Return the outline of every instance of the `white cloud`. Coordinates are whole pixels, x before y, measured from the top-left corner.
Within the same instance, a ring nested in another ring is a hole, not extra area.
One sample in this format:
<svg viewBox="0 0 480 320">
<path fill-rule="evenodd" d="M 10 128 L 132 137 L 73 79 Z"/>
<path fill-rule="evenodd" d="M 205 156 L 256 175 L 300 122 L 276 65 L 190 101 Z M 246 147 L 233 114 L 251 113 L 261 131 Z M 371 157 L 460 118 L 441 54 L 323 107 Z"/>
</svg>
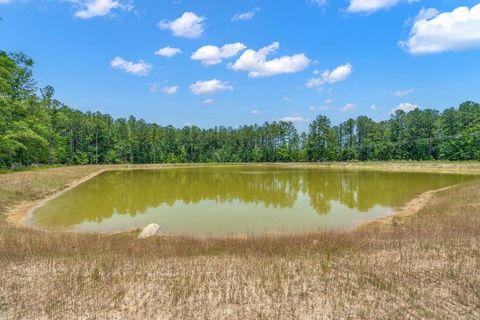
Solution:
<svg viewBox="0 0 480 320">
<path fill-rule="evenodd" d="M 195 51 L 191 56 L 191 60 L 200 60 L 203 64 L 208 65 L 212 65 L 221 63 L 223 59 L 226 59 L 234 56 L 245 49 L 247 47 L 242 43 L 235 43 L 227 44 L 220 48 L 216 46 L 208 45 L 202 47 Z"/>
<path fill-rule="evenodd" d="M 316 77 L 312 78 L 307 81 L 306 86 L 310 88 L 318 87 L 326 83 L 332 84 L 341 81 L 346 80 L 352 72 L 352 66 L 349 62 L 336 68 L 332 71 L 327 70 L 322 72 L 314 71 L 314 75 L 320 75 L 320 77 Z"/>
<path fill-rule="evenodd" d="M 277 42 L 272 43 L 272 44 L 257 51 L 250 49 L 246 50 L 231 67 L 233 70 L 240 71 L 246 71 L 250 77 L 264 77 L 278 75 L 280 74 L 293 73 L 303 70 L 310 64 L 310 60 L 303 53 L 290 56 L 284 56 L 271 60 L 267 60 L 268 55 L 275 52 L 279 47 L 279 43 Z"/>
<path fill-rule="evenodd" d="M 306 119 L 300 116 L 287 116 L 282 118 L 281 117 L 280 121 L 287 122 L 298 123 L 302 123 L 310 121 L 308 120 L 310 119 Z"/>
<path fill-rule="evenodd" d="M 128 73 L 130 73 L 139 76 L 144 76 L 148 74 L 151 70 L 153 66 L 141 60 L 139 62 L 135 63 L 131 61 L 127 61 L 122 58 L 117 56 L 113 59 L 112 59 L 110 63 L 112 68 L 122 70 Z"/>
<path fill-rule="evenodd" d="M 413 86 L 412 88 L 411 88 L 404 90 L 395 90 L 394 95 L 398 97 L 407 95 L 413 92 L 414 90 Z"/>
<path fill-rule="evenodd" d="M 233 87 L 227 83 L 216 79 L 211 79 L 213 80 L 203 81 L 198 81 L 191 85 L 190 84 L 190 89 L 192 93 L 197 94 L 209 94 L 214 93 L 218 91 L 233 90 Z"/>
<path fill-rule="evenodd" d="M 124 4 L 117 0 L 72 0 L 70 1 L 76 4 L 81 8 L 75 12 L 75 16 L 79 18 L 86 19 L 92 18 L 98 16 L 104 16 L 110 14 L 111 10 L 118 9 L 124 11 L 130 11 L 134 7 L 130 4 Z"/>
<path fill-rule="evenodd" d="M 260 9 L 259 8 L 255 8 L 247 12 L 236 14 L 231 18 L 232 22 L 241 21 L 251 20 L 256 14 Z"/>
<path fill-rule="evenodd" d="M 252 116 L 253 115 L 257 115 L 261 114 L 261 111 L 259 110 L 255 110 L 251 111 Z"/>
<path fill-rule="evenodd" d="M 210 98 L 208 99 L 203 100 L 203 102 L 201 103 L 208 104 L 212 104 L 216 101 L 215 100 Z"/>
<path fill-rule="evenodd" d="M 418 108 L 419 108 L 419 106 L 414 104 L 408 103 L 408 102 L 406 103 L 402 103 L 395 107 L 391 112 L 392 115 L 396 113 L 396 111 L 402 111 L 406 113 L 410 112 Z"/>
<path fill-rule="evenodd" d="M 347 103 L 346 105 L 338 109 L 341 112 L 347 112 L 355 108 L 355 104 L 351 103 Z"/>
<path fill-rule="evenodd" d="M 439 13 L 436 9 L 421 10 L 417 17 L 410 32 L 410 36 L 408 40 L 404 41 L 400 41 L 400 45 L 412 54 L 422 54 L 437 53 L 445 51 L 454 51 L 472 48 L 480 47 L 480 3 L 470 9 L 467 7 L 459 7 L 450 12 Z"/>
<path fill-rule="evenodd" d="M 396 5 L 399 3 L 399 0 L 350 0 L 350 3 L 347 9 L 347 11 L 356 13 L 361 12 L 371 13 L 382 9 L 386 9 Z"/>
<path fill-rule="evenodd" d="M 12 0 L 0 0 L 0 4 L 8 4 L 14 1 Z"/>
<path fill-rule="evenodd" d="M 171 30 L 174 35 L 179 37 L 192 38 L 197 38 L 201 36 L 204 30 L 205 24 L 205 18 L 197 15 L 192 12 L 185 12 L 182 16 L 172 21 L 163 20 L 158 23 L 158 26 L 162 29 L 167 29 Z"/>
<path fill-rule="evenodd" d="M 282 98 L 283 100 L 287 102 L 291 102 L 293 100 L 289 97 L 286 96 Z"/>
<path fill-rule="evenodd" d="M 176 93 L 178 91 L 179 87 L 177 86 L 166 86 L 162 88 L 162 92 L 165 94 L 171 95 Z"/>
<path fill-rule="evenodd" d="M 415 22 L 422 20 L 428 20 L 433 18 L 440 14 L 440 12 L 435 8 L 431 8 L 425 9 L 423 7 L 415 18 L 414 21 Z M 409 22 L 412 20 L 410 19 L 406 21 Z"/>
<path fill-rule="evenodd" d="M 372 110 L 377 110 L 377 106 L 375 105 L 371 105 L 370 108 Z"/>
<path fill-rule="evenodd" d="M 156 55 L 164 57 L 172 57 L 178 54 L 182 54 L 182 50 L 178 48 L 173 48 L 169 46 L 167 46 L 156 51 L 155 54 Z"/>
</svg>

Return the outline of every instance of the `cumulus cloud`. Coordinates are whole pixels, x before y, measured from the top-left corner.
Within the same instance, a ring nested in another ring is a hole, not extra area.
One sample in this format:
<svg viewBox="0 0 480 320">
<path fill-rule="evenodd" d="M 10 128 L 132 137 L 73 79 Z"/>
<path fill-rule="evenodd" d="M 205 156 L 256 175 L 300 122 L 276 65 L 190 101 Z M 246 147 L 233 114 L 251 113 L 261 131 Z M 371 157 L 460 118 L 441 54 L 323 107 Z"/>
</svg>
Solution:
<svg viewBox="0 0 480 320">
<path fill-rule="evenodd" d="M 318 87 L 322 85 L 327 83 L 331 84 L 342 81 L 346 80 L 352 72 L 352 65 L 349 63 L 339 66 L 332 71 L 326 70 L 322 72 L 318 71 L 314 71 L 314 75 L 319 75 L 321 76 L 312 78 L 307 81 L 306 86 L 310 88 Z"/>
<path fill-rule="evenodd" d="M 355 108 L 355 104 L 351 103 L 347 103 L 346 105 L 338 109 L 341 112 L 347 112 Z"/>
<path fill-rule="evenodd" d="M 190 89 L 192 93 L 199 95 L 200 94 L 211 94 L 220 91 L 233 90 L 233 87 L 227 83 L 221 81 L 217 79 L 211 79 L 213 80 L 203 81 L 198 81 L 191 85 L 190 84 Z"/>
<path fill-rule="evenodd" d="M 236 55 L 247 48 L 243 43 L 238 42 L 236 43 L 227 44 L 220 48 L 216 46 L 208 45 L 202 47 L 195 51 L 191 56 L 191 60 L 197 60 L 201 61 L 204 65 L 212 65 L 221 63 L 223 59 L 227 59 Z"/>
<path fill-rule="evenodd" d="M 178 91 L 179 87 L 177 86 L 166 86 L 162 88 L 162 92 L 165 94 L 170 95 L 174 94 Z"/>
<path fill-rule="evenodd" d="M 428 20 L 433 18 L 439 15 L 441 13 L 435 8 L 427 8 L 429 9 L 422 8 L 416 17 L 415 16 L 414 22 L 416 22 L 422 20 Z M 406 21 L 411 21 L 410 19 Z"/>
<path fill-rule="evenodd" d="M 148 74 L 151 70 L 153 66 L 147 63 L 146 63 L 142 60 L 136 63 L 131 61 L 124 60 L 123 58 L 117 56 L 113 59 L 112 59 L 110 63 L 112 68 L 122 70 L 128 73 L 133 74 L 139 76 L 144 76 Z"/>
<path fill-rule="evenodd" d="M 179 37 L 192 38 L 197 38 L 201 36 L 204 30 L 206 17 L 198 16 L 192 12 L 185 12 L 182 16 L 172 21 L 163 20 L 158 23 L 158 26 L 162 29 L 167 29 L 171 30 L 174 35 Z"/>
<path fill-rule="evenodd" d="M 178 48 L 173 48 L 169 46 L 167 46 L 156 51 L 155 54 L 156 55 L 164 57 L 172 57 L 178 54 L 182 54 L 182 50 Z"/>
<path fill-rule="evenodd" d="M 231 20 L 233 21 L 231 22 L 242 21 L 251 20 L 256 14 L 260 9 L 259 8 L 255 8 L 251 10 L 243 13 L 239 13 L 234 15 Z"/>
<path fill-rule="evenodd" d="M 406 113 L 410 112 L 418 108 L 419 108 L 419 106 L 414 104 L 408 103 L 408 102 L 406 103 L 402 103 L 395 107 L 391 112 L 392 115 L 396 113 L 398 111 L 402 111 Z"/>
<path fill-rule="evenodd" d="M 454 51 L 480 47 L 480 3 L 471 8 L 465 7 L 459 7 L 450 12 L 439 13 L 436 9 L 421 10 L 414 23 L 408 40 L 400 42 L 400 45 L 412 54 L 426 54 L 437 53 L 445 51 Z"/>
<path fill-rule="evenodd" d="M 298 123 L 302 123 L 307 122 L 310 120 L 305 118 L 304 118 L 300 116 L 286 116 L 282 118 L 281 117 L 280 121 L 287 122 Z"/>
<path fill-rule="evenodd" d="M 251 111 L 252 116 L 253 115 L 257 115 L 261 114 L 261 111 L 259 110 L 255 110 Z"/>
<path fill-rule="evenodd" d="M 411 93 L 413 93 L 414 89 L 413 87 L 405 90 L 395 90 L 394 95 L 398 97 L 407 95 Z"/>
<path fill-rule="evenodd" d="M 396 5 L 399 3 L 399 0 L 350 0 L 350 3 L 346 11 L 355 13 L 362 12 L 371 13 L 382 9 L 386 9 Z"/>
<path fill-rule="evenodd" d="M 117 0 L 71 0 L 81 8 L 75 12 L 75 16 L 79 18 L 86 19 L 92 18 L 98 16 L 104 16 L 110 14 L 112 10 L 117 9 L 124 11 L 128 11 L 132 10 L 133 6 L 129 3 L 125 4 Z"/>
<path fill-rule="evenodd" d="M 275 52 L 279 47 L 279 43 L 277 42 L 272 43 L 272 44 L 257 51 L 250 49 L 246 50 L 231 67 L 233 70 L 240 71 L 246 71 L 250 77 L 264 77 L 282 74 L 299 72 L 304 69 L 310 64 L 310 60 L 303 53 L 290 56 L 284 56 L 270 60 L 267 60 L 267 56 Z"/>
</svg>

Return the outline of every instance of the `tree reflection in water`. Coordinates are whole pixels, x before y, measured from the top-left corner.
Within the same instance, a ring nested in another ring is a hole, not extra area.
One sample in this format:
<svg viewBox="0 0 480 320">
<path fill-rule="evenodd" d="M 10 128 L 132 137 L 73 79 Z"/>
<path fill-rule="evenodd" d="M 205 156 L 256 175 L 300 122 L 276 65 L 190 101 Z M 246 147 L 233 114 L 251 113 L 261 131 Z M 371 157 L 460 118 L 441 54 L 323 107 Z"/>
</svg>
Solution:
<svg viewBox="0 0 480 320">
<path fill-rule="evenodd" d="M 359 212 L 367 212 L 375 206 L 396 207 L 409 200 L 419 193 L 472 179 L 472 177 L 463 175 L 418 173 L 394 173 L 375 171 L 364 171 L 321 169 L 284 169 L 264 167 L 206 167 L 202 168 L 181 168 L 158 170 L 139 170 L 106 172 L 84 183 L 38 209 L 35 214 L 37 220 L 42 224 L 68 227 L 86 221 L 99 222 L 116 214 L 127 214 L 133 216 L 144 213 L 148 208 L 156 208 L 164 205 L 173 206 L 179 202 L 186 204 L 195 204 L 208 200 L 221 204 L 237 201 L 241 203 L 279 209 L 292 208 L 302 193 L 308 197 L 310 206 L 319 214 L 328 214 L 332 209 L 332 204 L 336 202 Z"/>
</svg>

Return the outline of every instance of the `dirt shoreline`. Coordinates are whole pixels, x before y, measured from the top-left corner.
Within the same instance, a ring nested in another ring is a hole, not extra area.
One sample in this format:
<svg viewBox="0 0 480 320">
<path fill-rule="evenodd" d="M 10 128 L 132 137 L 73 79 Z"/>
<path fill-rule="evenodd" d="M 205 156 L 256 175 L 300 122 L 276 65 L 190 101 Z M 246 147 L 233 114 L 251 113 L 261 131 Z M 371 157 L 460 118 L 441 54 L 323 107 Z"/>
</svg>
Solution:
<svg viewBox="0 0 480 320">
<path fill-rule="evenodd" d="M 35 229 L 45 231 L 44 229 L 35 226 L 32 220 L 34 211 L 45 204 L 46 202 L 56 198 L 104 172 L 120 170 L 144 170 L 167 169 L 182 167 L 183 168 L 189 168 L 203 166 L 239 166 L 247 164 L 158 164 L 150 165 L 109 165 L 84 177 L 75 180 L 56 191 L 42 198 L 31 201 L 25 201 L 7 210 L 6 214 L 7 222 L 19 227 Z M 431 163 L 423 163 L 419 166 L 415 166 L 410 165 L 409 171 L 407 166 L 409 163 L 402 163 L 371 164 L 369 163 L 323 163 L 321 164 L 309 163 L 302 164 L 294 163 L 252 164 L 255 166 L 275 166 L 299 169 L 304 168 L 322 168 L 356 170 L 398 171 L 423 172 L 469 174 L 480 175 L 480 165 L 473 164 L 473 168 L 466 168 L 459 164 L 439 163 L 436 168 L 427 166 Z M 456 187 L 459 185 L 455 185 L 427 191 L 412 199 L 399 209 L 386 216 L 373 219 L 362 223 L 356 226 L 351 232 L 361 230 L 369 227 L 391 225 L 396 218 L 404 218 L 418 213 L 432 198 L 436 193 Z M 127 233 L 137 230 L 137 228 L 132 230 L 106 233 L 109 234 Z M 175 235 L 169 235 L 171 238 Z"/>
<path fill-rule="evenodd" d="M 400 218 L 400 219 L 415 215 L 423 208 L 428 205 L 430 201 L 436 193 L 448 190 L 460 186 L 457 184 L 455 185 L 449 186 L 437 189 L 427 191 L 419 195 L 412 199 L 400 208 L 397 210 L 386 216 L 373 219 L 362 223 L 356 226 L 354 230 L 360 230 L 371 227 L 375 226 L 379 226 L 392 225 L 395 219 Z"/>
<path fill-rule="evenodd" d="M 31 222 L 32 214 L 34 210 L 42 206 L 46 202 L 50 200 L 54 199 L 60 196 L 66 192 L 91 179 L 96 176 L 104 172 L 116 170 L 112 168 L 105 168 L 98 171 L 88 175 L 82 178 L 75 180 L 68 184 L 64 187 L 43 198 L 32 201 L 25 201 L 18 205 L 8 210 L 6 214 L 7 216 L 7 222 L 11 223 L 17 226 L 24 227 L 34 227 L 28 222 Z"/>
</svg>

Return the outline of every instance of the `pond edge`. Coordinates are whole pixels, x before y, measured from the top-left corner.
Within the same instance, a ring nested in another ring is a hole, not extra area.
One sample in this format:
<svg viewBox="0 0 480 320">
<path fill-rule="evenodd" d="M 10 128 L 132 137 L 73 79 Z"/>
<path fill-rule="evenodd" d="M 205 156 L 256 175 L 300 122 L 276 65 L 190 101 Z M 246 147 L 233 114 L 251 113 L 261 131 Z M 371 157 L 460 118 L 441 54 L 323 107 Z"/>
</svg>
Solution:
<svg viewBox="0 0 480 320">
<path fill-rule="evenodd" d="M 31 201 L 25 201 L 8 209 L 6 213 L 6 221 L 18 227 L 27 228 L 48 232 L 73 233 L 82 233 L 74 231 L 54 231 L 46 230 L 35 225 L 33 221 L 33 215 L 34 211 L 45 204 L 45 203 L 58 197 L 93 178 L 103 173 L 112 171 L 133 170 L 156 170 L 176 168 L 183 168 L 209 166 L 239 166 L 248 164 L 214 164 L 210 165 L 192 164 L 174 165 L 156 164 L 158 165 L 116 166 L 108 166 L 79 179 L 75 180 L 56 191 L 42 198 Z M 467 174 L 480 176 L 480 170 L 468 168 L 431 168 L 427 167 L 405 168 L 404 166 L 398 167 L 386 165 L 378 167 L 360 164 L 326 163 L 319 164 L 315 163 L 307 163 L 303 164 L 295 163 L 289 163 L 267 164 L 258 163 L 253 165 L 260 166 L 276 166 L 285 168 L 300 169 L 304 168 L 335 169 L 379 171 L 402 172 L 408 172 L 417 173 L 424 172 L 450 174 Z M 436 193 L 454 188 L 460 186 L 458 184 L 437 189 L 430 190 L 418 195 L 397 210 L 393 211 L 386 216 L 375 218 L 357 225 L 351 232 L 363 230 L 372 226 L 380 226 L 391 225 L 395 217 L 403 218 L 417 214 L 422 208 L 426 206 Z M 106 235 L 111 234 L 128 233 L 134 231 L 140 230 L 143 228 L 134 228 L 131 230 L 126 230 L 115 232 L 105 233 Z M 175 235 L 167 235 L 170 237 L 175 237 Z"/>
</svg>

